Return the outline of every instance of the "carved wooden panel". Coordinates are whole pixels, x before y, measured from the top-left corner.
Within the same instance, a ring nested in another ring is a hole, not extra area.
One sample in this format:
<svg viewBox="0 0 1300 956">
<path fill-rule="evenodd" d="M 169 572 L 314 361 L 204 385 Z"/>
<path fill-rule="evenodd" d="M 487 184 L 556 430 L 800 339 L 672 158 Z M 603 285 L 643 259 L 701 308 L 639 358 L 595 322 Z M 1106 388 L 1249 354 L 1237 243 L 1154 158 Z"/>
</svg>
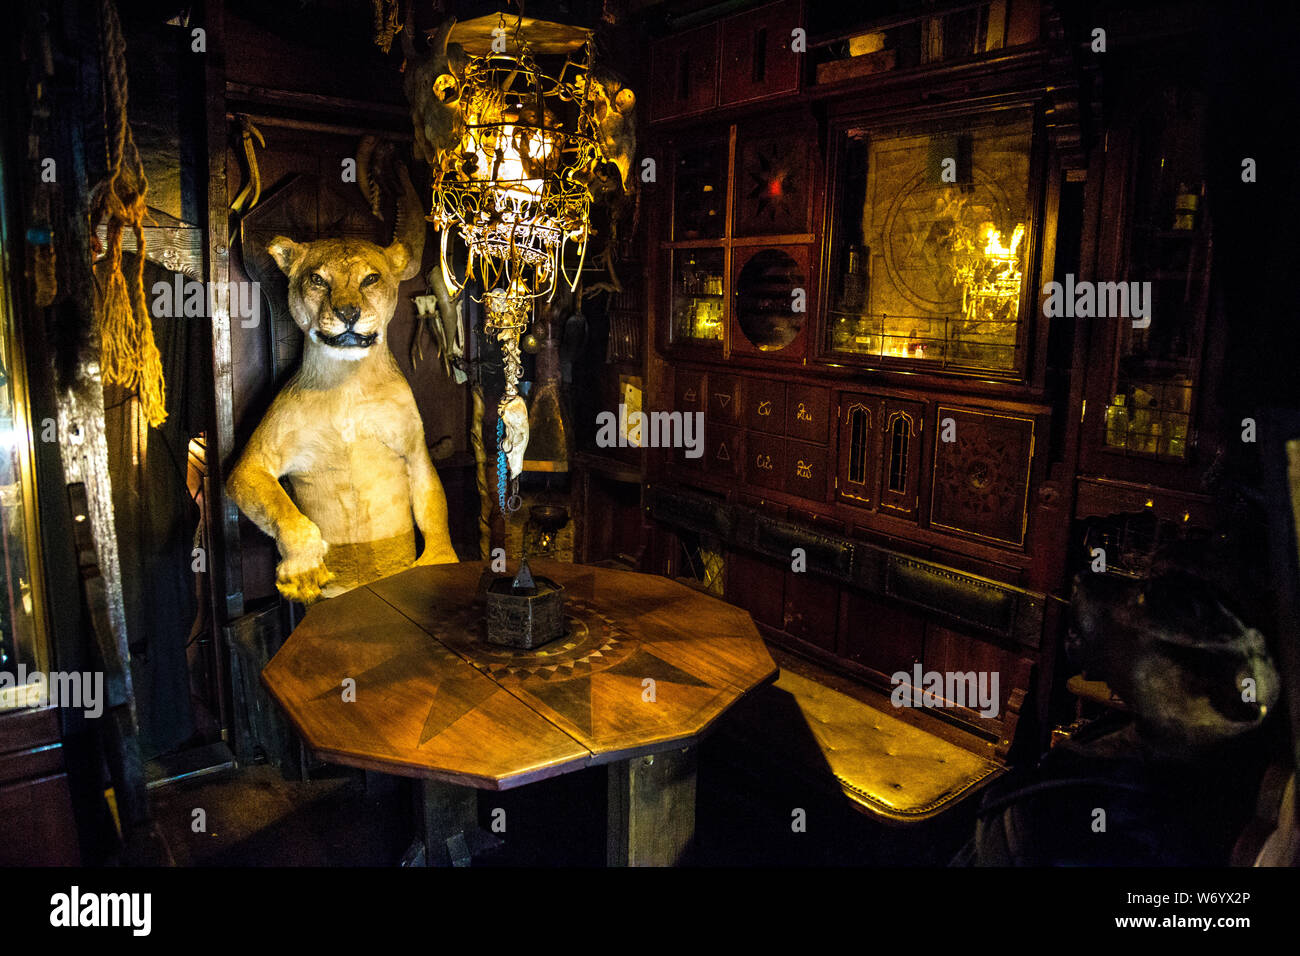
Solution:
<svg viewBox="0 0 1300 956">
<path fill-rule="evenodd" d="M 786 434 L 793 438 L 822 443 L 827 441 L 830 408 L 829 393 L 826 389 L 801 385 L 790 385 L 786 416 Z"/>
<path fill-rule="evenodd" d="M 741 474 L 742 445 L 741 440 L 742 432 L 738 429 L 708 424 L 705 430 L 704 449 L 704 466 L 712 477 L 734 478 Z"/>
<path fill-rule="evenodd" d="M 683 415 L 705 411 L 706 389 L 705 375 L 701 372 L 685 370 L 677 370 L 674 375 L 675 393 L 675 400 L 674 409 L 682 411 Z"/>
<path fill-rule="evenodd" d="M 881 453 L 880 507 L 884 510 L 895 515 L 910 518 L 916 517 L 918 502 L 919 475 L 921 463 L 922 432 L 924 427 L 923 406 L 919 403 L 886 398 L 882 407 L 880 426 L 881 432 Z"/>
<path fill-rule="evenodd" d="M 714 373 L 708 377 L 707 418 L 709 423 L 717 422 L 730 425 L 742 422 L 741 407 L 741 380 L 735 376 Z"/>
<path fill-rule="evenodd" d="M 1030 466 L 1034 447 L 1034 421 L 1027 418 L 941 406 L 937 410 L 930 521 L 933 527 L 1019 547 L 1024 542 Z"/>
<path fill-rule="evenodd" d="M 827 467 L 828 461 L 827 451 L 824 447 L 797 441 L 788 441 L 786 451 L 784 490 L 790 494 L 816 501 L 824 500 L 828 483 Z"/>
<path fill-rule="evenodd" d="M 855 505 L 871 508 L 876 504 L 878 483 L 880 410 L 881 400 L 874 396 L 846 393 L 840 396 L 840 409 L 838 421 L 839 439 L 838 497 Z"/>
<path fill-rule="evenodd" d="M 780 437 L 751 432 L 747 439 L 746 461 L 744 474 L 747 483 L 761 488 L 782 491 L 786 466 L 786 441 Z"/>
<path fill-rule="evenodd" d="M 746 422 L 750 428 L 770 434 L 781 434 L 784 429 L 786 413 L 786 385 L 781 382 L 758 379 L 750 379 L 746 381 L 745 396 L 745 406 Z"/>
</svg>

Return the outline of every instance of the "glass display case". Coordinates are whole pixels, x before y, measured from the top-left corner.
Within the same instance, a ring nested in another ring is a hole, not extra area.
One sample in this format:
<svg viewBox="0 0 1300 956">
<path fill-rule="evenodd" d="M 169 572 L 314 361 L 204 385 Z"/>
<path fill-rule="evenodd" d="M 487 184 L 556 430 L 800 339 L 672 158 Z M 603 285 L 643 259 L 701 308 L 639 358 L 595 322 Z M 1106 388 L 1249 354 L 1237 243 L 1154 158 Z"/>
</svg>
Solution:
<svg viewBox="0 0 1300 956">
<path fill-rule="evenodd" d="M 671 298 L 672 342 L 677 343 L 712 344 L 721 347 L 724 337 L 724 252 L 721 248 L 677 249 L 672 254 L 672 294 Z"/>
<path fill-rule="evenodd" d="M 889 128 L 849 127 L 840 132 L 829 225 L 824 348 L 829 357 L 867 364 L 917 364 L 945 369 L 1015 374 L 1022 371 L 1027 321 L 1032 218 L 1031 176 L 1032 116 L 1026 109 Z"/>
<path fill-rule="evenodd" d="M 1127 321 L 1119 325 L 1117 351 L 1104 422 L 1104 447 L 1128 454 L 1186 460 L 1192 440 L 1193 403 L 1202 359 L 1201 350 L 1208 300 L 1212 250 L 1210 222 L 1205 200 L 1204 144 L 1199 133 L 1204 127 L 1204 97 L 1190 90 L 1168 87 L 1153 97 L 1137 126 L 1144 133 L 1135 143 L 1132 219 L 1128 239 L 1128 280 L 1150 284 L 1150 310 L 1144 328 Z"/>
<path fill-rule="evenodd" d="M 0 686 L 0 712 L 44 703 L 44 683 L 20 679 L 24 674 L 47 673 L 49 664 L 43 610 L 31 450 L 32 437 L 27 402 L 23 358 L 14 333 L 12 286 L 9 275 L 0 274 L 0 550 L 0 672 L 8 677 Z"/>
<path fill-rule="evenodd" d="M 713 142 L 701 146 L 682 149 L 677 153 L 674 172 L 674 196 L 672 237 L 674 241 L 687 241 L 723 238 L 726 224 L 728 146 L 725 142 Z"/>
</svg>

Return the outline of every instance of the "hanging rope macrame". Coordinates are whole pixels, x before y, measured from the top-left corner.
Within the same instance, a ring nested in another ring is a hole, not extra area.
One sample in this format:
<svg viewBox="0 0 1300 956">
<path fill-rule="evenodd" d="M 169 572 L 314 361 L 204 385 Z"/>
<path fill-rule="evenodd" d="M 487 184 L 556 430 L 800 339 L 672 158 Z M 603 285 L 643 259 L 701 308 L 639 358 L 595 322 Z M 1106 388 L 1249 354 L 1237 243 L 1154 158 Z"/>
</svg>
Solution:
<svg viewBox="0 0 1300 956">
<path fill-rule="evenodd" d="M 96 268 L 99 291 L 99 331 L 101 346 L 101 369 L 104 383 L 118 384 L 138 395 L 144 417 L 155 428 L 166 420 L 165 389 L 159 352 L 156 346 L 143 287 L 145 244 L 142 226 L 146 213 L 147 178 L 127 118 L 128 89 L 124 41 L 115 6 L 108 0 L 101 3 L 104 37 L 105 122 L 108 158 L 106 178 L 92 191 L 90 217 L 92 234 L 97 234 L 100 223 L 106 222 L 107 256 Z M 129 225 L 138 245 L 130 276 L 124 275 L 122 261 L 122 234 Z"/>
</svg>

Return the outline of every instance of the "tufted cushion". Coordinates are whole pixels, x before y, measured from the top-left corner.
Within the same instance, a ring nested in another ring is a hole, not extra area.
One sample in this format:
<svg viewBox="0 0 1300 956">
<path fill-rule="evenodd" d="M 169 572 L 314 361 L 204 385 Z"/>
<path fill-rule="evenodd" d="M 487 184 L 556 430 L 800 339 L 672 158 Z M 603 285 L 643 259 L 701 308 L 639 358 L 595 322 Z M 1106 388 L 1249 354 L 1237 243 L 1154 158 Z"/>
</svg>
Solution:
<svg viewBox="0 0 1300 956">
<path fill-rule="evenodd" d="M 758 749 L 779 765 L 815 777 L 832 778 L 860 810 L 897 822 L 912 822 L 934 817 L 1000 774 L 1002 769 L 993 759 L 973 753 L 849 696 L 784 669 L 778 681 L 749 702 L 731 726 L 730 735 L 739 737 L 742 744 Z M 881 697 L 882 707 L 891 708 L 887 698 Z"/>
</svg>

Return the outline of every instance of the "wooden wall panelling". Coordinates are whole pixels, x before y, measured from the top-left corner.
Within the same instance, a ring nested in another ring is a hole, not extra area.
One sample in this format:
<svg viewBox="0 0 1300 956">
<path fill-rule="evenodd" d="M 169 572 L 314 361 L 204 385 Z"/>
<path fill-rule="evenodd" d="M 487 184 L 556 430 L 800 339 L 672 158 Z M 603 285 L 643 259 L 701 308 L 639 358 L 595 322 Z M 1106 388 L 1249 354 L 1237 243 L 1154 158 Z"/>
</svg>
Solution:
<svg viewBox="0 0 1300 956">
<path fill-rule="evenodd" d="M 727 555 L 726 574 L 726 598 L 730 603 L 743 608 L 759 623 L 775 628 L 781 628 L 784 624 L 784 593 L 785 577 L 782 567 L 765 560 L 737 551 L 732 551 Z"/>
<path fill-rule="evenodd" d="M 914 663 L 921 661 L 924 648 L 925 620 L 919 613 L 892 601 L 882 600 L 851 590 L 845 594 L 845 616 L 841 626 L 836 651 L 840 656 L 876 672 L 886 678 L 899 671 L 910 672 Z"/>
<path fill-rule="evenodd" d="M 791 636 L 831 652 L 836 650 L 841 593 L 840 585 L 808 573 L 789 570 L 787 565 L 784 593 L 782 629 Z"/>
<path fill-rule="evenodd" d="M 998 675 L 997 711 L 993 716 L 983 717 L 977 706 L 957 707 L 948 701 L 945 709 L 965 722 L 1001 740 L 1009 737 L 1030 684 L 1032 661 L 1013 650 L 962 633 L 932 622 L 927 622 L 922 662 L 923 670 L 944 673 L 976 673 L 977 679 L 983 674 L 990 683 L 994 673 Z"/>
</svg>

